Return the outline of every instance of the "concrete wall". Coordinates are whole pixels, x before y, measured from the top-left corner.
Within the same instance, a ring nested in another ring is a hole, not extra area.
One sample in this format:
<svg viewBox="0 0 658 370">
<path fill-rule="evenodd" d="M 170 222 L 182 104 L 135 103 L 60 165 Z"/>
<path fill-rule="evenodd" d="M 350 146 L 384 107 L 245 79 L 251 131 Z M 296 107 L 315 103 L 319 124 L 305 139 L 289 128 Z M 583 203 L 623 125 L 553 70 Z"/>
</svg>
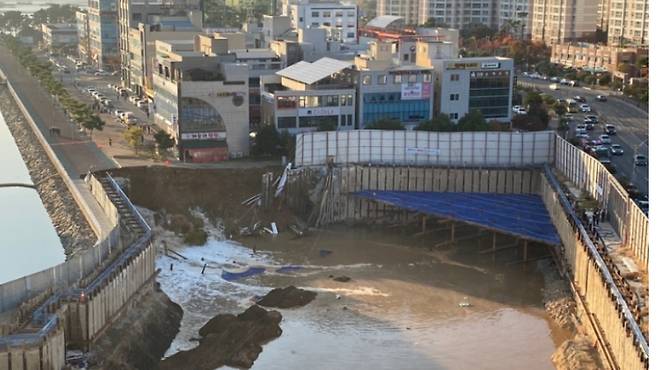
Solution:
<svg viewBox="0 0 658 370">
<path fill-rule="evenodd" d="M 578 303 L 578 314 L 580 321 L 591 336 L 599 342 L 598 348 L 603 358 L 608 361 L 612 369 L 648 369 L 648 345 L 631 312 L 614 281 L 608 268 L 577 219 L 565 197 L 561 199 L 558 186 L 550 181 L 548 177 L 542 175 L 542 197 L 563 243 L 563 263 L 575 288 L 574 294 Z"/>
<path fill-rule="evenodd" d="M 607 211 L 610 222 L 622 240 L 624 245 L 629 248 L 638 264 L 644 269 L 648 268 L 649 247 L 648 230 L 648 218 L 628 195 L 626 191 L 616 179 L 599 161 L 556 135 L 555 150 L 555 168 L 578 188 L 586 190 L 593 198 L 600 202 Z"/>
<path fill-rule="evenodd" d="M 397 165 L 423 165 L 473 167 L 519 167 L 553 163 L 556 135 L 551 131 L 519 133 L 503 132 L 434 132 L 412 131 L 360 130 L 351 131 L 304 133 L 297 135 L 295 165 L 300 166 L 324 165 L 329 157 L 333 157 L 334 163 L 342 164 L 363 163 Z"/>
</svg>

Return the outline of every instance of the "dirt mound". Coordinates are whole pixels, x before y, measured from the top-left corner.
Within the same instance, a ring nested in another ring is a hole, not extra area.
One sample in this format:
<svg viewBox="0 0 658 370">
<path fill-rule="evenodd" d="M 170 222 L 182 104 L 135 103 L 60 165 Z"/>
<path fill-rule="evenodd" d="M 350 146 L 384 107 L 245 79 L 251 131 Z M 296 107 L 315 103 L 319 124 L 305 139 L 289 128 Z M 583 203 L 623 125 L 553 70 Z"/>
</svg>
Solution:
<svg viewBox="0 0 658 370">
<path fill-rule="evenodd" d="M 297 288 L 293 286 L 291 286 L 284 288 L 278 288 L 274 289 L 257 302 L 257 304 L 267 307 L 285 308 L 289 308 L 303 306 L 311 302 L 316 297 L 317 293 Z"/>
<path fill-rule="evenodd" d="M 220 314 L 214 317 L 199 330 L 201 338 L 199 346 L 191 350 L 179 352 L 161 362 L 159 367 L 161 370 L 178 369 L 211 370 L 224 366 L 243 368 L 250 368 L 263 350 L 261 345 L 281 335 L 282 331 L 279 325 L 282 319 L 281 314 L 276 311 L 268 311 L 255 305 L 249 308 L 243 313 L 238 315 Z"/>
<path fill-rule="evenodd" d="M 347 282 L 351 281 L 351 278 L 343 275 L 343 276 L 334 277 L 333 280 L 337 282 Z"/>
<path fill-rule="evenodd" d="M 600 363 L 598 354 L 587 337 L 583 335 L 579 334 L 572 339 L 567 340 L 560 345 L 551 358 L 556 367 L 557 370 L 569 370 L 573 369 L 586 370 L 593 370 L 603 368 Z"/>
</svg>

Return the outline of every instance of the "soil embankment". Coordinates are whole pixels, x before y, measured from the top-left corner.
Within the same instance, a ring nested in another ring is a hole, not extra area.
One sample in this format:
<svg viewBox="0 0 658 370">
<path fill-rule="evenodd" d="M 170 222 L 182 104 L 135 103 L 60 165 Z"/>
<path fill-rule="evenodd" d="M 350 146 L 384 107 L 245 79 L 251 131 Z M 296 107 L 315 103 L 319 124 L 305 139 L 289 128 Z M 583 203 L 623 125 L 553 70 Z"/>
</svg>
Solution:
<svg viewBox="0 0 658 370">
<path fill-rule="evenodd" d="M 160 369 L 165 370 L 191 369 L 198 370 L 212 370 L 226 365 L 234 367 L 245 368 L 251 367 L 262 351 L 262 345 L 271 340 L 280 336 L 282 331 L 279 325 L 283 317 L 276 311 L 269 311 L 254 305 L 239 315 L 219 314 L 213 318 L 198 331 L 201 337 L 199 346 L 191 350 L 179 352 L 161 362 Z"/>
<path fill-rule="evenodd" d="M 96 237 L 62 179 L 57 175 L 57 171 L 29 126 L 24 116 L 16 104 L 6 86 L 0 86 L 0 108 L 28 170 L 39 195 L 60 239 L 65 252 L 68 257 L 95 244 Z"/>
<path fill-rule="evenodd" d="M 256 302 L 258 304 L 265 307 L 284 308 L 290 308 L 303 306 L 311 302 L 317 296 L 316 292 L 309 291 L 297 288 L 293 286 L 289 286 L 285 288 L 277 288 L 272 290 L 266 295 Z"/>
<path fill-rule="evenodd" d="M 277 167 L 230 169 L 192 169 L 151 166 L 116 169 L 112 172 L 114 176 L 127 178 L 127 194 L 134 203 L 159 213 L 166 213 L 170 219 L 190 219 L 192 209 L 199 208 L 214 223 L 222 223 L 227 237 L 237 237 L 237 231 L 240 227 L 252 225 L 259 220 L 262 224 L 277 223 L 280 230 L 284 230 L 292 216 L 286 207 L 275 206 L 271 211 L 248 207 L 241 204 L 246 199 L 261 192 L 262 175 L 267 172 L 273 172 L 277 177 L 283 169 Z"/>
<path fill-rule="evenodd" d="M 94 363 L 91 369 L 131 370 L 135 369 L 142 370 L 156 369 L 162 357 L 173 339 L 178 332 L 183 313 L 182 308 L 170 300 L 167 295 L 150 285 L 143 288 L 142 297 L 136 297 L 133 301 L 138 302 L 135 308 L 124 312 L 128 313 L 114 323 L 95 345 L 93 349 L 94 354 L 90 361 Z"/>
</svg>

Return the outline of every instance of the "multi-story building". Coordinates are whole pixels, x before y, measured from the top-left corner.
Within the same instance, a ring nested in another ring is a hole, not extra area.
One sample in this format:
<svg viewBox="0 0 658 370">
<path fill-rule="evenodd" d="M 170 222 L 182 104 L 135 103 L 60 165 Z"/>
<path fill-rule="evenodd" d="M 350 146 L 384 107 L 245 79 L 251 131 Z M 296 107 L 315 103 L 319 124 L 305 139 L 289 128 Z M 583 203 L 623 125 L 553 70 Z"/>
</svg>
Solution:
<svg viewBox="0 0 658 370">
<path fill-rule="evenodd" d="M 597 12 L 599 0 L 534 0 L 532 11 L 532 40 L 542 42 L 550 45 L 567 42 L 580 40 L 593 37 L 596 32 L 598 20 Z"/>
<path fill-rule="evenodd" d="M 552 46 L 551 51 L 551 62 L 565 66 L 581 69 L 592 72 L 607 72 L 614 73 L 618 71 L 618 66 L 625 63 L 631 65 L 635 65 L 638 59 L 648 56 L 648 49 L 631 47 L 627 48 L 612 46 L 599 45 L 588 43 L 572 43 L 570 44 L 557 44 Z"/>
<path fill-rule="evenodd" d="M 155 93 L 154 113 L 156 123 L 175 137 L 180 160 L 191 162 L 212 162 L 249 155 L 248 80 L 248 65 L 236 63 L 235 55 L 228 52 L 228 40 L 197 35 L 194 42 L 170 42 L 156 41 L 156 64 L 153 73 L 153 82 Z"/>
<path fill-rule="evenodd" d="M 496 4 L 495 0 L 473 0 L 469 1 L 459 0 L 418 0 L 418 19 L 417 24 L 422 25 L 432 19 L 440 25 L 452 28 L 460 29 L 471 23 L 482 24 L 491 27 L 496 27 L 494 20 Z"/>
<path fill-rule="evenodd" d="M 131 29 L 137 28 L 138 24 L 141 23 L 148 25 L 153 24 L 159 24 L 159 17 L 172 17 L 169 21 L 170 25 L 176 30 L 189 31 L 192 24 L 200 30 L 202 21 L 200 0 L 117 0 L 118 43 L 118 47 L 121 64 L 121 78 L 124 86 L 129 87 L 135 83 L 131 81 L 130 64 L 131 66 L 130 45 L 130 41 Z"/>
<path fill-rule="evenodd" d="M 390 42 L 370 42 L 368 53 L 355 57 L 354 62 L 355 66 L 353 80 L 357 81 L 357 122 L 359 128 L 366 128 L 370 124 L 382 119 L 391 119 L 399 121 L 408 128 L 412 128 L 422 121 L 432 118 L 433 110 L 434 84 L 433 68 L 414 65 L 400 65 L 395 59 L 397 44 Z"/>
<path fill-rule="evenodd" d="M 272 75 L 282 69 L 282 65 L 281 60 L 277 54 L 271 49 L 242 49 L 232 50 L 231 48 L 230 52 L 236 55 L 236 63 L 246 64 L 248 68 L 249 102 L 249 120 L 251 128 L 257 128 L 261 122 L 261 107 L 260 80 L 261 76 Z"/>
<path fill-rule="evenodd" d="M 99 68 L 106 68 L 113 69 L 119 66 L 117 43 L 118 38 L 117 27 L 117 0 L 90 0 L 88 9 L 89 19 L 89 29 L 90 57 L 93 65 Z"/>
<path fill-rule="evenodd" d="M 402 23 L 410 25 L 419 23 L 419 12 L 420 0 L 377 0 L 377 17 L 388 16 L 394 16 L 402 18 Z"/>
<path fill-rule="evenodd" d="M 129 86 L 136 94 L 153 98 L 152 71 L 156 56 L 155 47 L 156 40 L 165 41 L 192 40 L 201 30 L 193 26 L 189 21 L 182 22 L 188 18 L 179 19 L 176 17 L 167 17 L 159 20 L 157 24 L 148 24 L 140 23 L 134 28 L 130 28 L 129 55 Z M 182 23 L 186 27 L 181 27 Z"/>
<path fill-rule="evenodd" d="M 494 4 L 496 7 L 494 19 L 494 27 L 500 29 L 506 29 L 514 34 L 518 37 L 525 38 L 532 33 L 532 2 L 529 0 L 496 0 Z"/>
<path fill-rule="evenodd" d="M 435 101 L 435 111 L 447 114 L 455 122 L 468 113 L 479 110 L 487 120 L 494 120 L 508 123 L 511 119 L 511 112 L 514 66 L 513 59 L 497 57 L 477 58 L 441 59 L 432 61 L 437 75 L 437 97 Z"/>
<path fill-rule="evenodd" d="M 294 29 L 317 28 L 326 28 L 335 40 L 347 43 L 357 42 L 358 14 L 358 7 L 353 3 L 343 2 L 339 1 L 315 0 L 298 0 L 288 5 L 285 15 L 289 16 L 291 20 L 291 25 Z"/>
<path fill-rule="evenodd" d="M 263 123 L 274 125 L 280 131 L 287 131 L 293 134 L 306 131 L 313 131 L 319 126 L 332 126 L 339 130 L 347 130 L 356 128 L 355 105 L 355 89 L 351 74 L 352 63 L 328 58 L 323 58 L 313 63 L 302 61 L 279 71 L 274 76 L 261 76 L 261 102 Z"/>
<path fill-rule="evenodd" d="M 78 42 L 78 32 L 77 25 L 71 24 L 42 24 L 41 27 L 43 44 L 46 49 L 49 50 L 65 48 L 77 48 Z"/>
<path fill-rule="evenodd" d="M 80 60 L 86 63 L 90 63 L 91 60 L 90 55 L 90 48 L 89 25 L 89 19 L 88 14 L 86 10 L 77 10 L 76 13 L 76 21 L 78 40 L 78 56 Z"/>
<path fill-rule="evenodd" d="M 604 8 L 607 10 L 607 20 L 608 46 L 627 46 L 648 47 L 649 43 L 649 0 L 601 0 L 606 4 Z"/>
</svg>

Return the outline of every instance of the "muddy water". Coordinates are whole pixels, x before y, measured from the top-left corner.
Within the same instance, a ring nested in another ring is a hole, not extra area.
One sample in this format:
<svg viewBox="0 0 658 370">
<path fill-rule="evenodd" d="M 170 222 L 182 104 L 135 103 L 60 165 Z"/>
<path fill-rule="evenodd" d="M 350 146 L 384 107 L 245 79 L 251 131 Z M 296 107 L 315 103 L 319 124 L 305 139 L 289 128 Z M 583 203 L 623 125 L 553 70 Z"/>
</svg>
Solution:
<svg viewBox="0 0 658 370">
<path fill-rule="evenodd" d="M 283 336 L 267 344 L 252 369 L 342 369 L 356 367 L 362 369 L 554 369 L 549 357 L 568 334 L 553 326 L 543 310 L 541 291 L 543 284 L 542 276 L 532 268 L 524 270 L 520 265 L 505 266 L 500 255 L 495 266 L 490 255 L 477 254 L 477 242 L 463 243 L 453 250 L 432 252 L 423 246 L 433 242 L 402 235 L 399 231 L 354 229 L 342 227 L 317 232 L 300 240 L 286 234 L 242 241 L 250 247 L 233 242 L 212 240 L 205 247 L 183 247 L 178 250 L 189 259 L 177 261 L 161 255 L 156 263 L 162 270 L 159 279 L 165 292 L 185 309 L 181 331 L 170 347 L 168 354 L 194 347 L 198 329 L 210 318 L 220 312 L 238 313 L 252 304 L 253 296 L 266 294 L 270 288 L 291 285 L 319 291 L 317 299 L 303 308 L 283 310 Z M 265 273 L 234 281 L 222 280 L 222 269 L 241 270 L 248 266 L 265 268 Z M 333 281 L 330 276 L 346 275 L 353 279 L 345 284 Z M 516 251 L 510 251 L 508 260 L 516 259 Z M 471 307 L 459 307 L 462 302 L 469 302 Z M 208 264 L 205 273 L 200 274 L 204 264 Z"/>
</svg>

